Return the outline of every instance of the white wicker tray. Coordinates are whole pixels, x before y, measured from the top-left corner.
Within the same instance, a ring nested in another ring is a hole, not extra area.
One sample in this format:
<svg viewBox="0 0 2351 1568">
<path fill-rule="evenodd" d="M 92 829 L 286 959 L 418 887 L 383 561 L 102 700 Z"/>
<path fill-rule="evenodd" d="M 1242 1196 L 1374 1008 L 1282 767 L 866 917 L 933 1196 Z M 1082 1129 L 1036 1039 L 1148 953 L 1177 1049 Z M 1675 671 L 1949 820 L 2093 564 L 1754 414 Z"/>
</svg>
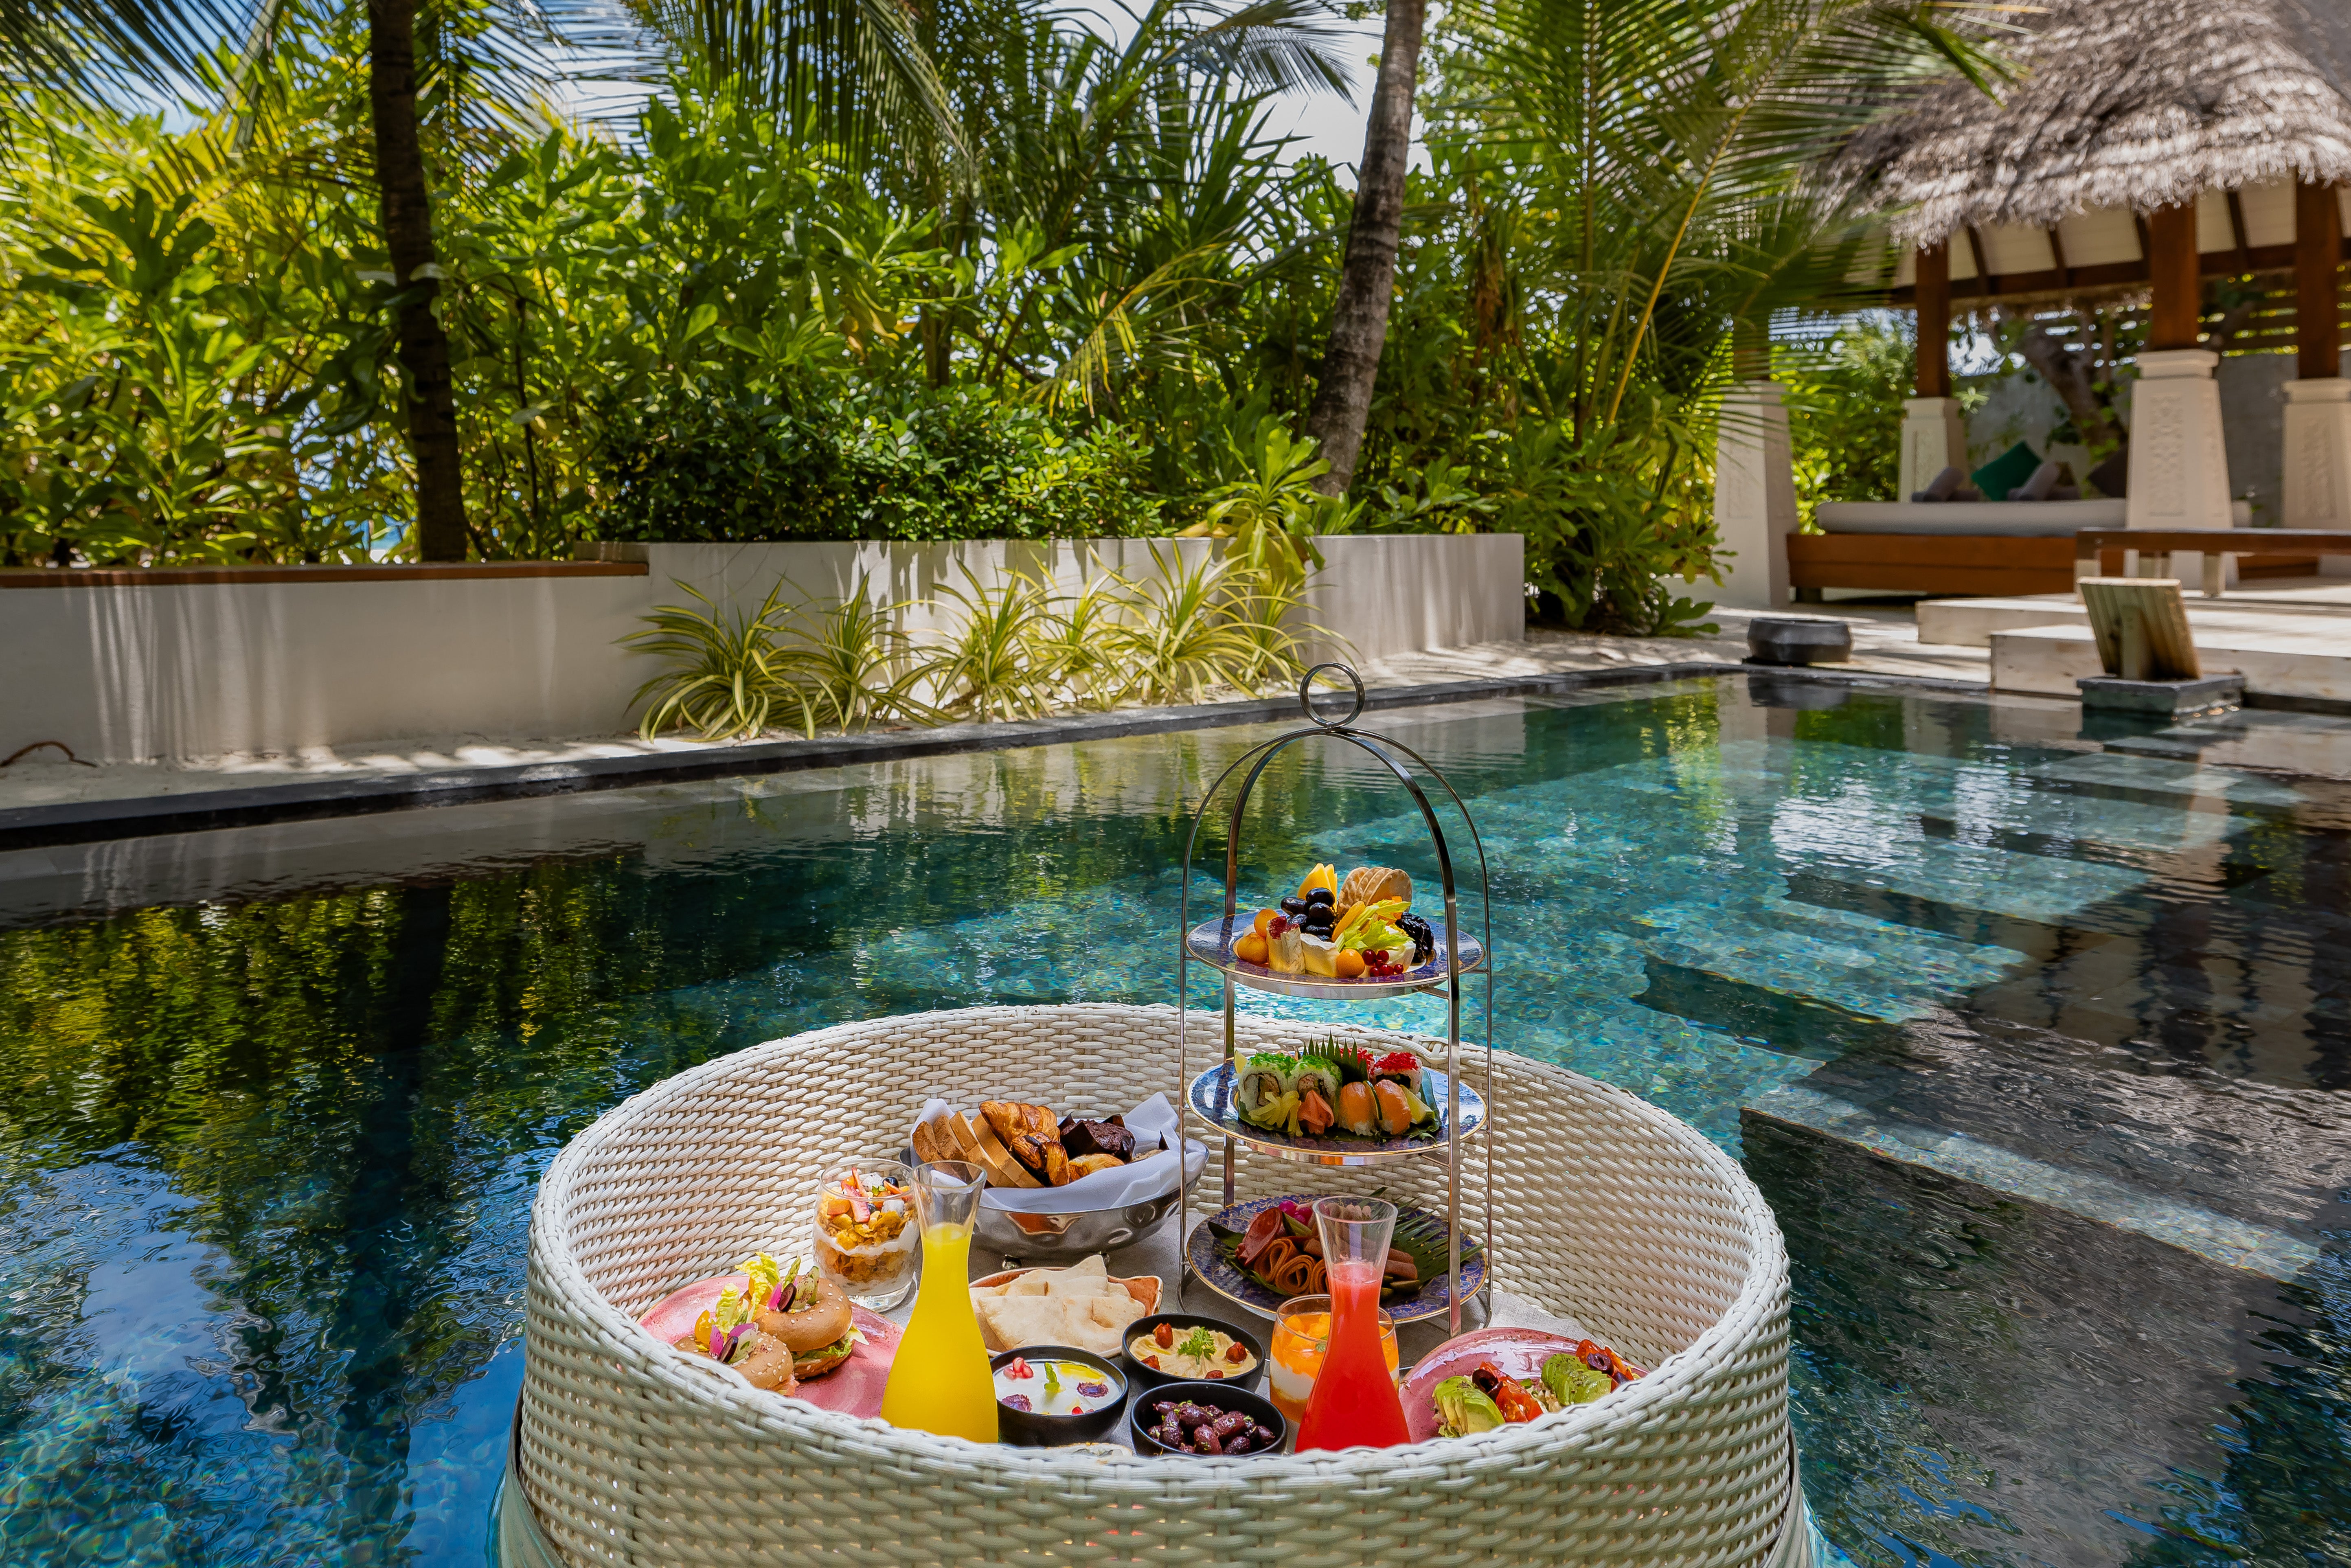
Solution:
<svg viewBox="0 0 2351 1568">
<path fill-rule="evenodd" d="M 516 1469 L 533 1534 L 563 1563 L 927 1564 L 1014 1561 L 1176 1563 L 1270 1561 L 1292 1568 L 1430 1563 L 1757 1564 L 1805 1559 L 1787 1411 L 1787 1277 L 1784 1249 L 1769 1208 L 1739 1167 L 1694 1130 L 1630 1095 L 1541 1063 L 1499 1055 L 1484 1091 L 1511 1138 L 1495 1150 L 1497 1207 L 1488 1257 L 1506 1289 L 1582 1322 L 1654 1372 L 1602 1402 L 1479 1437 L 1398 1448 L 1240 1460 L 1144 1459 L 1098 1448 L 1055 1451 L 979 1446 L 847 1417 L 752 1389 L 726 1372 L 658 1344 L 633 1320 L 672 1286 L 806 1225 L 819 1180 L 844 1163 L 894 1147 L 914 1109 L 931 1094 L 1106 1104 L 1142 1097 L 1174 1075 L 1176 1014 L 1165 1008 L 1078 1005 L 970 1009 L 844 1024 L 715 1060 L 642 1093 L 584 1131 L 549 1169 L 534 1207 Z M 1405 1036 L 1242 1017 L 1238 1050 L 1296 1046 L 1331 1035 L 1395 1050 Z M 1431 1168 L 1322 1172 L 1328 1189 L 1436 1199 L 1445 1173 Z M 1239 1185 L 1251 1197 L 1296 1183 L 1296 1166 L 1244 1157 Z"/>
</svg>

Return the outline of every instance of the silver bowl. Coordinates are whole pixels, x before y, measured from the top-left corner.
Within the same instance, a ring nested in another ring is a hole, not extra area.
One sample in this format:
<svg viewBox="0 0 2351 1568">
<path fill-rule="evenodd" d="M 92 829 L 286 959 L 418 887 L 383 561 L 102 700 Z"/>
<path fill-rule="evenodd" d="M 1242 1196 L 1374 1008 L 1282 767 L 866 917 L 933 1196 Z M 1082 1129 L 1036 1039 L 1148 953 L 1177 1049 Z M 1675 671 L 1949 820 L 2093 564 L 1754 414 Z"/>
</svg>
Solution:
<svg viewBox="0 0 2351 1568">
<path fill-rule="evenodd" d="M 1132 1245 L 1169 1217 L 1177 1206 L 1180 1194 L 1172 1192 L 1143 1203 L 1061 1215 L 1019 1215 L 1019 1218 L 1040 1227 L 1033 1231 L 1016 1225 L 1013 1212 L 989 1206 L 983 1198 L 977 1210 L 975 1259 L 990 1262 L 998 1256 L 1026 1265 L 1073 1260 Z"/>
</svg>

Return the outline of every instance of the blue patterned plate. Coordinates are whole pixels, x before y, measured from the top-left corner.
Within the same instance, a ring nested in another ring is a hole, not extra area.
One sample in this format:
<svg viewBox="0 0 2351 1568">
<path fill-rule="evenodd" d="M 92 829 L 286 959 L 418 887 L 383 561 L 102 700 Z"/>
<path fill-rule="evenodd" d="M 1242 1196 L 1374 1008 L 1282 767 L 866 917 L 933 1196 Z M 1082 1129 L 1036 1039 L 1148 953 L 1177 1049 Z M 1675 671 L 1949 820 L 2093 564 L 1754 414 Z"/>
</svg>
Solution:
<svg viewBox="0 0 2351 1568">
<path fill-rule="evenodd" d="M 1240 1202 L 1202 1220 L 1186 1240 L 1186 1261 L 1193 1274 L 1218 1294 L 1259 1314 L 1271 1317 L 1290 1293 L 1277 1291 L 1243 1272 L 1223 1246 L 1218 1228 L 1243 1234 L 1257 1215 L 1285 1201 L 1311 1206 L 1313 1197 L 1291 1195 Z M 1426 1270 L 1418 1293 L 1384 1300 L 1383 1305 L 1399 1324 L 1447 1315 L 1450 1298 L 1444 1267 L 1447 1228 L 1443 1218 L 1416 1205 L 1399 1204 L 1395 1245 L 1434 1265 Z M 1483 1283 L 1486 1261 L 1479 1238 L 1465 1230 L 1461 1260 L 1465 1301 L 1474 1298 Z"/>
<path fill-rule="evenodd" d="M 1279 1158 L 1332 1166 L 1368 1166 L 1444 1153 L 1446 1142 L 1441 1130 L 1448 1096 L 1447 1074 L 1432 1068 L 1423 1068 L 1422 1099 L 1438 1113 L 1440 1132 L 1427 1136 L 1370 1137 L 1343 1134 L 1316 1137 L 1255 1126 L 1241 1118 L 1235 1098 L 1235 1063 L 1221 1062 L 1195 1078 L 1189 1089 L 1190 1109 L 1218 1131 Z M 1478 1134 L 1486 1118 L 1486 1105 L 1478 1091 L 1466 1081 L 1460 1083 L 1459 1138 L 1466 1140 Z"/>
<path fill-rule="evenodd" d="M 1283 971 L 1239 959 L 1232 953 L 1232 941 L 1252 930 L 1257 913 L 1253 910 L 1197 924 L 1186 936 L 1190 958 L 1220 970 L 1238 984 L 1266 991 L 1326 1000 L 1369 1000 L 1425 990 L 1438 991 L 1450 976 L 1445 923 L 1440 919 L 1428 919 L 1437 946 L 1432 958 L 1396 977 L 1378 979 L 1368 976 L 1347 979 Z M 1463 974 L 1483 967 L 1483 946 L 1466 931 L 1458 937 Z"/>
</svg>

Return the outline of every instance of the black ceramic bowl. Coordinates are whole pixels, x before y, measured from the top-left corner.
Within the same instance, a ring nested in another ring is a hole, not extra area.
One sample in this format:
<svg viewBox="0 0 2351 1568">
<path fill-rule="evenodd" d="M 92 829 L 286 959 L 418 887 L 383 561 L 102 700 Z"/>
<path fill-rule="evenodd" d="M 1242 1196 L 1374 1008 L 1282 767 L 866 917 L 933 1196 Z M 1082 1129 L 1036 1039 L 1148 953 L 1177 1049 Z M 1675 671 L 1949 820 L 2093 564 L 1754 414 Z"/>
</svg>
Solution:
<svg viewBox="0 0 2351 1568">
<path fill-rule="evenodd" d="M 1149 1427 L 1158 1425 L 1157 1405 L 1173 1400 L 1187 1400 L 1226 1411 L 1245 1413 L 1272 1431 L 1273 1440 L 1263 1448 L 1230 1457 L 1245 1458 L 1280 1453 L 1288 1436 L 1286 1420 L 1267 1398 L 1222 1380 L 1169 1383 L 1147 1391 L 1137 1391 L 1130 1401 L 1128 1426 L 1136 1453 L 1148 1456 L 1202 1457 L 1168 1448 L 1150 1434 Z"/>
<path fill-rule="evenodd" d="M 1237 1323 L 1198 1314 L 1173 1312 L 1145 1316 L 1123 1330 L 1121 1364 L 1136 1396 L 1183 1379 L 1176 1374 L 1155 1370 L 1138 1362 L 1133 1353 L 1133 1343 L 1136 1338 L 1149 1336 L 1161 1323 L 1170 1326 L 1179 1339 L 1193 1327 L 1203 1327 L 1220 1332 L 1245 1346 L 1256 1361 L 1249 1372 L 1231 1378 L 1210 1380 L 1253 1392 L 1261 1386 L 1266 1375 L 1267 1346 L 1259 1336 Z"/>
<path fill-rule="evenodd" d="M 1093 1441 L 1102 1438 L 1117 1426 L 1125 1406 L 1128 1378 L 1114 1361 L 1083 1349 L 1057 1345 L 1021 1346 L 991 1357 L 991 1375 L 1019 1358 L 1033 1365 L 1043 1362 L 1079 1363 L 1102 1373 L 1113 1394 L 1101 1406 L 1076 1416 L 1059 1416 L 1016 1409 L 1004 1405 L 998 1396 L 998 1441 L 1011 1446 L 1049 1447 Z M 1036 1385 L 1041 1393 L 1041 1372 Z"/>
</svg>

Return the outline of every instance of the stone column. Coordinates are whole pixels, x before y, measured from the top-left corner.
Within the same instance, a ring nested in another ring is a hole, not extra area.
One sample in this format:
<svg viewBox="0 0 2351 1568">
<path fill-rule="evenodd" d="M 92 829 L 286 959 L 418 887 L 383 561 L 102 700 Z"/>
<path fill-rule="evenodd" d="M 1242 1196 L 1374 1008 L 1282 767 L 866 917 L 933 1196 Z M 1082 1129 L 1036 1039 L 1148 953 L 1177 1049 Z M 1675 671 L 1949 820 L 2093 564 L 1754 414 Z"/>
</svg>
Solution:
<svg viewBox="0 0 2351 1568">
<path fill-rule="evenodd" d="M 2283 438 L 2283 471 L 2281 526 L 2291 528 L 2351 529 L 2351 380 L 2336 377 L 2285 382 Z M 2320 573 L 2329 576 L 2351 576 L 2351 556 L 2321 556 Z"/>
<path fill-rule="evenodd" d="M 1915 492 L 1925 488 L 1945 466 L 1956 466 L 1965 473 L 1969 466 L 1965 418 L 1958 399 L 1947 397 L 1920 397 L 1905 400 L 1897 488 L 1894 500 L 1908 501 Z"/>
<path fill-rule="evenodd" d="M 1781 386 L 1770 381 L 1741 382 L 1724 396 L 1718 428 L 1715 510 L 1717 547 L 1737 553 L 1726 563 L 1717 601 L 1729 608 L 1764 610 L 1784 607 L 1791 601 L 1786 538 L 1798 526 L 1789 424 Z"/>
<path fill-rule="evenodd" d="M 2126 525 L 2132 528 L 2224 528 L 2233 526 L 2218 388 L 2212 375 L 2219 356 L 2200 348 L 2143 351 L 2138 358 L 2139 379 L 2131 395 Z"/>
<path fill-rule="evenodd" d="M 1949 246 L 1948 240 L 1921 247 L 1917 255 L 1914 295 L 1917 315 L 1915 397 L 1906 400 L 1895 501 L 1907 502 L 1916 491 L 1925 488 L 1945 466 L 1956 466 L 1964 473 L 1969 466 L 1965 422 L 1958 401 L 1949 396 L 1949 329 L 1950 312 Z"/>
<path fill-rule="evenodd" d="M 2335 191 L 2331 186 L 2301 182 L 2296 192 L 2297 381 L 2286 383 L 2283 429 L 2283 475 L 2281 524 L 2289 528 L 2351 529 L 2351 382 L 2340 377 L 2340 311 L 2341 216 Z M 2351 557 L 2321 556 L 2319 571 L 2327 576 L 2351 576 Z"/>
</svg>

